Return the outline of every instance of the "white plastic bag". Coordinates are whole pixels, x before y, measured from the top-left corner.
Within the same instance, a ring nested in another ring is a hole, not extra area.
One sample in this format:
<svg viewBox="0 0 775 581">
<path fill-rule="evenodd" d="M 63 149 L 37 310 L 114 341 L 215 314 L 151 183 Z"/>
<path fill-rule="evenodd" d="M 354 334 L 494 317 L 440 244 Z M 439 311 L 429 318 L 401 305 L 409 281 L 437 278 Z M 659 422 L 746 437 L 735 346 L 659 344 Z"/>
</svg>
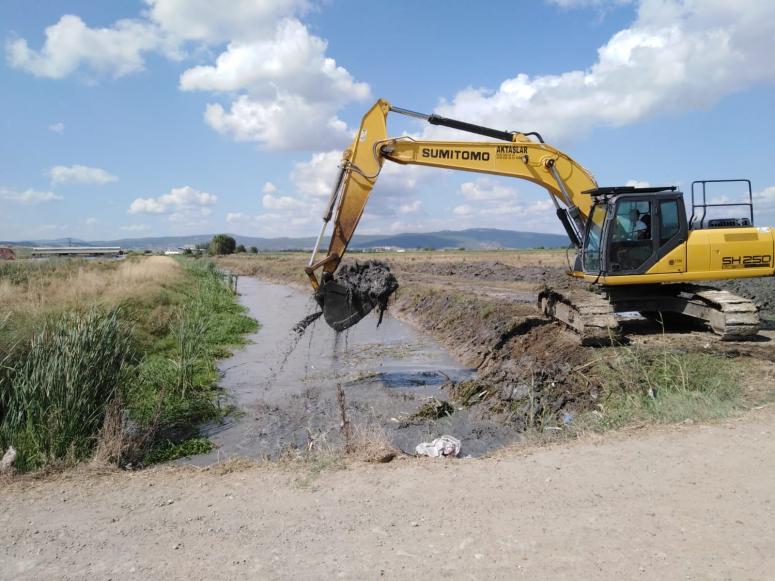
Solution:
<svg viewBox="0 0 775 581">
<path fill-rule="evenodd" d="M 444 435 L 429 443 L 425 442 L 417 445 L 415 450 L 416 454 L 431 457 L 436 457 L 459 456 L 461 445 L 460 441 L 452 436 Z"/>
</svg>

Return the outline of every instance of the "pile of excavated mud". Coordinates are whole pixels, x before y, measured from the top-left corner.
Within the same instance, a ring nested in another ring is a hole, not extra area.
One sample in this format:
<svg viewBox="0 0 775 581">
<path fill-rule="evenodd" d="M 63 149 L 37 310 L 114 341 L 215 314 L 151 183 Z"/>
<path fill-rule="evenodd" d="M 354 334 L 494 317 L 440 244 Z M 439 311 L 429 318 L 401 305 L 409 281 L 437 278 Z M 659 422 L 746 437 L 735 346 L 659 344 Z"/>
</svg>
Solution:
<svg viewBox="0 0 775 581">
<path fill-rule="evenodd" d="M 396 304 L 403 314 L 437 337 L 451 351 L 477 370 L 477 379 L 448 386 L 448 394 L 461 405 L 481 405 L 483 414 L 501 417 L 519 432 L 544 421 L 558 422 L 594 407 L 599 390 L 598 379 L 589 375 L 589 362 L 594 359 L 592 348 L 580 346 L 577 337 L 556 323 L 540 317 L 532 306 L 465 295 L 446 294 L 442 292 L 430 293 L 409 289 Z"/>
<path fill-rule="evenodd" d="M 760 278 L 742 279 L 722 281 L 713 281 L 708 284 L 750 299 L 756 303 L 760 310 L 760 315 L 762 319 L 770 321 L 775 321 L 775 279 L 769 278 Z"/>
<path fill-rule="evenodd" d="M 580 346 L 577 339 L 556 324 L 545 320 L 527 318 L 522 323 L 515 334 L 506 341 L 501 349 L 492 353 L 489 359 L 479 370 L 478 382 L 497 387 L 493 403 L 498 408 L 507 409 L 520 431 L 545 421 L 555 422 L 570 418 L 595 406 L 599 391 L 599 378 L 591 375 L 589 363 L 595 359 L 590 348 Z"/>
<path fill-rule="evenodd" d="M 497 261 L 471 262 L 452 262 L 448 263 L 429 261 L 403 263 L 400 267 L 402 271 L 419 273 L 436 276 L 451 277 L 468 280 L 509 281 L 515 281 L 524 280 L 532 282 L 541 282 L 546 273 L 547 269 L 540 266 L 519 267 L 507 265 Z"/>
</svg>

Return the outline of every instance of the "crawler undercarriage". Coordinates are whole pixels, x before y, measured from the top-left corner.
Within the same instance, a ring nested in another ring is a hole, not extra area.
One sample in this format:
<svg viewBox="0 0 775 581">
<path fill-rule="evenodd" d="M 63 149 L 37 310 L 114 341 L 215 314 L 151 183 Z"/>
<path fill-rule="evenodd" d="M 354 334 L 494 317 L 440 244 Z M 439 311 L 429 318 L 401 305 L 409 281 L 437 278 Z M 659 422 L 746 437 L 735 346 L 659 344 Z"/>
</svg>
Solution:
<svg viewBox="0 0 775 581">
<path fill-rule="evenodd" d="M 752 301 L 726 291 L 706 286 L 687 284 L 666 284 L 604 288 L 597 292 L 577 289 L 569 290 L 545 289 L 539 293 L 538 305 L 542 313 L 558 320 L 572 328 L 580 337 L 583 344 L 591 345 L 608 343 L 621 337 L 622 332 L 616 313 L 638 312 L 644 317 L 668 323 L 681 319 L 705 322 L 721 340 L 742 340 L 756 335 L 760 326 L 758 309 Z"/>
</svg>

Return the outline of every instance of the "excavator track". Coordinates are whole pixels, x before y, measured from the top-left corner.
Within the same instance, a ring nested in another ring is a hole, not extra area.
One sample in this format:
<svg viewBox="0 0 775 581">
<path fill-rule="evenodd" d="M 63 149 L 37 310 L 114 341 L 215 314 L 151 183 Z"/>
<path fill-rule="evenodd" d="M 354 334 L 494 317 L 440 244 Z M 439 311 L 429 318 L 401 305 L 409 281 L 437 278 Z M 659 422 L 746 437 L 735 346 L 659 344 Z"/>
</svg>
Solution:
<svg viewBox="0 0 775 581">
<path fill-rule="evenodd" d="M 749 338 L 757 334 L 760 324 L 757 306 L 752 301 L 729 292 L 708 286 L 688 284 L 666 284 L 664 285 L 649 285 L 626 287 L 607 287 L 607 294 L 615 312 L 637 311 L 649 318 L 659 319 L 659 313 L 668 314 L 675 314 L 705 323 L 723 340 L 737 340 Z"/>
<path fill-rule="evenodd" d="M 539 293 L 538 306 L 544 315 L 559 320 L 579 334 L 582 344 L 589 345 L 609 344 L 622 335 L 615 313 L 636 311 L 652 319 L 661 320 L 660 314 L 674 314 L 706 323 L 721 340 L 743 340 L 755 336 L 759 332 L 760 324 L 757 306 L 751 301 L 727 291 L 705 286 L 681 284 L 677 285 L 649 285 L 629 287 L 609 287 L 605 294 L 579 290 L 545 289 Z"/>
<path fill-rule="evenodd" d="M 581 290 L 563 290 L 546 288 L 538 294 L 538 307 L 544 315 L 560 321 L 575 331 L 580 337 L 583 345 L 599 345 L 610 344 L 620 337 L 621 331 L 612 304 L 602 295 L 592 292 Z"/>
<path fill-rule="evenodd" d="M 690 316 L 704 320 L 722 340 L 736 340 L 749 338 L 756 335 L 760 328 L 760 321 L 757 306 L 751 301 L 730 292 L 709 287 L 685 285 L 683 293 L 691 295 L 684 298 L 685 304 L 681 314 Z"/>
</svg>

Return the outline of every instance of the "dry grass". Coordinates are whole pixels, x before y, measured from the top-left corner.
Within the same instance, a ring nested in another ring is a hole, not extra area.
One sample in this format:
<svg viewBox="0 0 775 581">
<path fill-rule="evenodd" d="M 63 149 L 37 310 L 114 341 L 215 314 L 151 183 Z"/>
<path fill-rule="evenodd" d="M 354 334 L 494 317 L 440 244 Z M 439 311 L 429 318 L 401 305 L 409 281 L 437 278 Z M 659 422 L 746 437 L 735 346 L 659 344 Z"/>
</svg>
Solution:
<svg viewBox="0 0 775 581">
<path fill-rule="evenodd" d="M 390 462 L 400 453 L 391 442 L 387 432 L 382 426 L 370 424 L 368 425 L 359 425 L 355 426 L 348 453 L 349 456 L 359 460 L 372 463 L 383 463 Z"/>
<path fill-rule="evenodd" d="M 158 292 L 160 286 L 175 284 L 183 278 L 180 265 L 170 257 L 153 256 L 130 259 L 120 262 L 77 261 L 56 263 L 43 268 L 29 265 L 30 271 L 34 271 L 34 275 L 18 277 L 16 281 L 6 278 L 0 279 L 0 302 L 8 312 L 33 312 L 40 315 L 41 311 L 62 310 L 94 305 L 115 306 L 126 300 L 142 298 Z"/>
</svg>

